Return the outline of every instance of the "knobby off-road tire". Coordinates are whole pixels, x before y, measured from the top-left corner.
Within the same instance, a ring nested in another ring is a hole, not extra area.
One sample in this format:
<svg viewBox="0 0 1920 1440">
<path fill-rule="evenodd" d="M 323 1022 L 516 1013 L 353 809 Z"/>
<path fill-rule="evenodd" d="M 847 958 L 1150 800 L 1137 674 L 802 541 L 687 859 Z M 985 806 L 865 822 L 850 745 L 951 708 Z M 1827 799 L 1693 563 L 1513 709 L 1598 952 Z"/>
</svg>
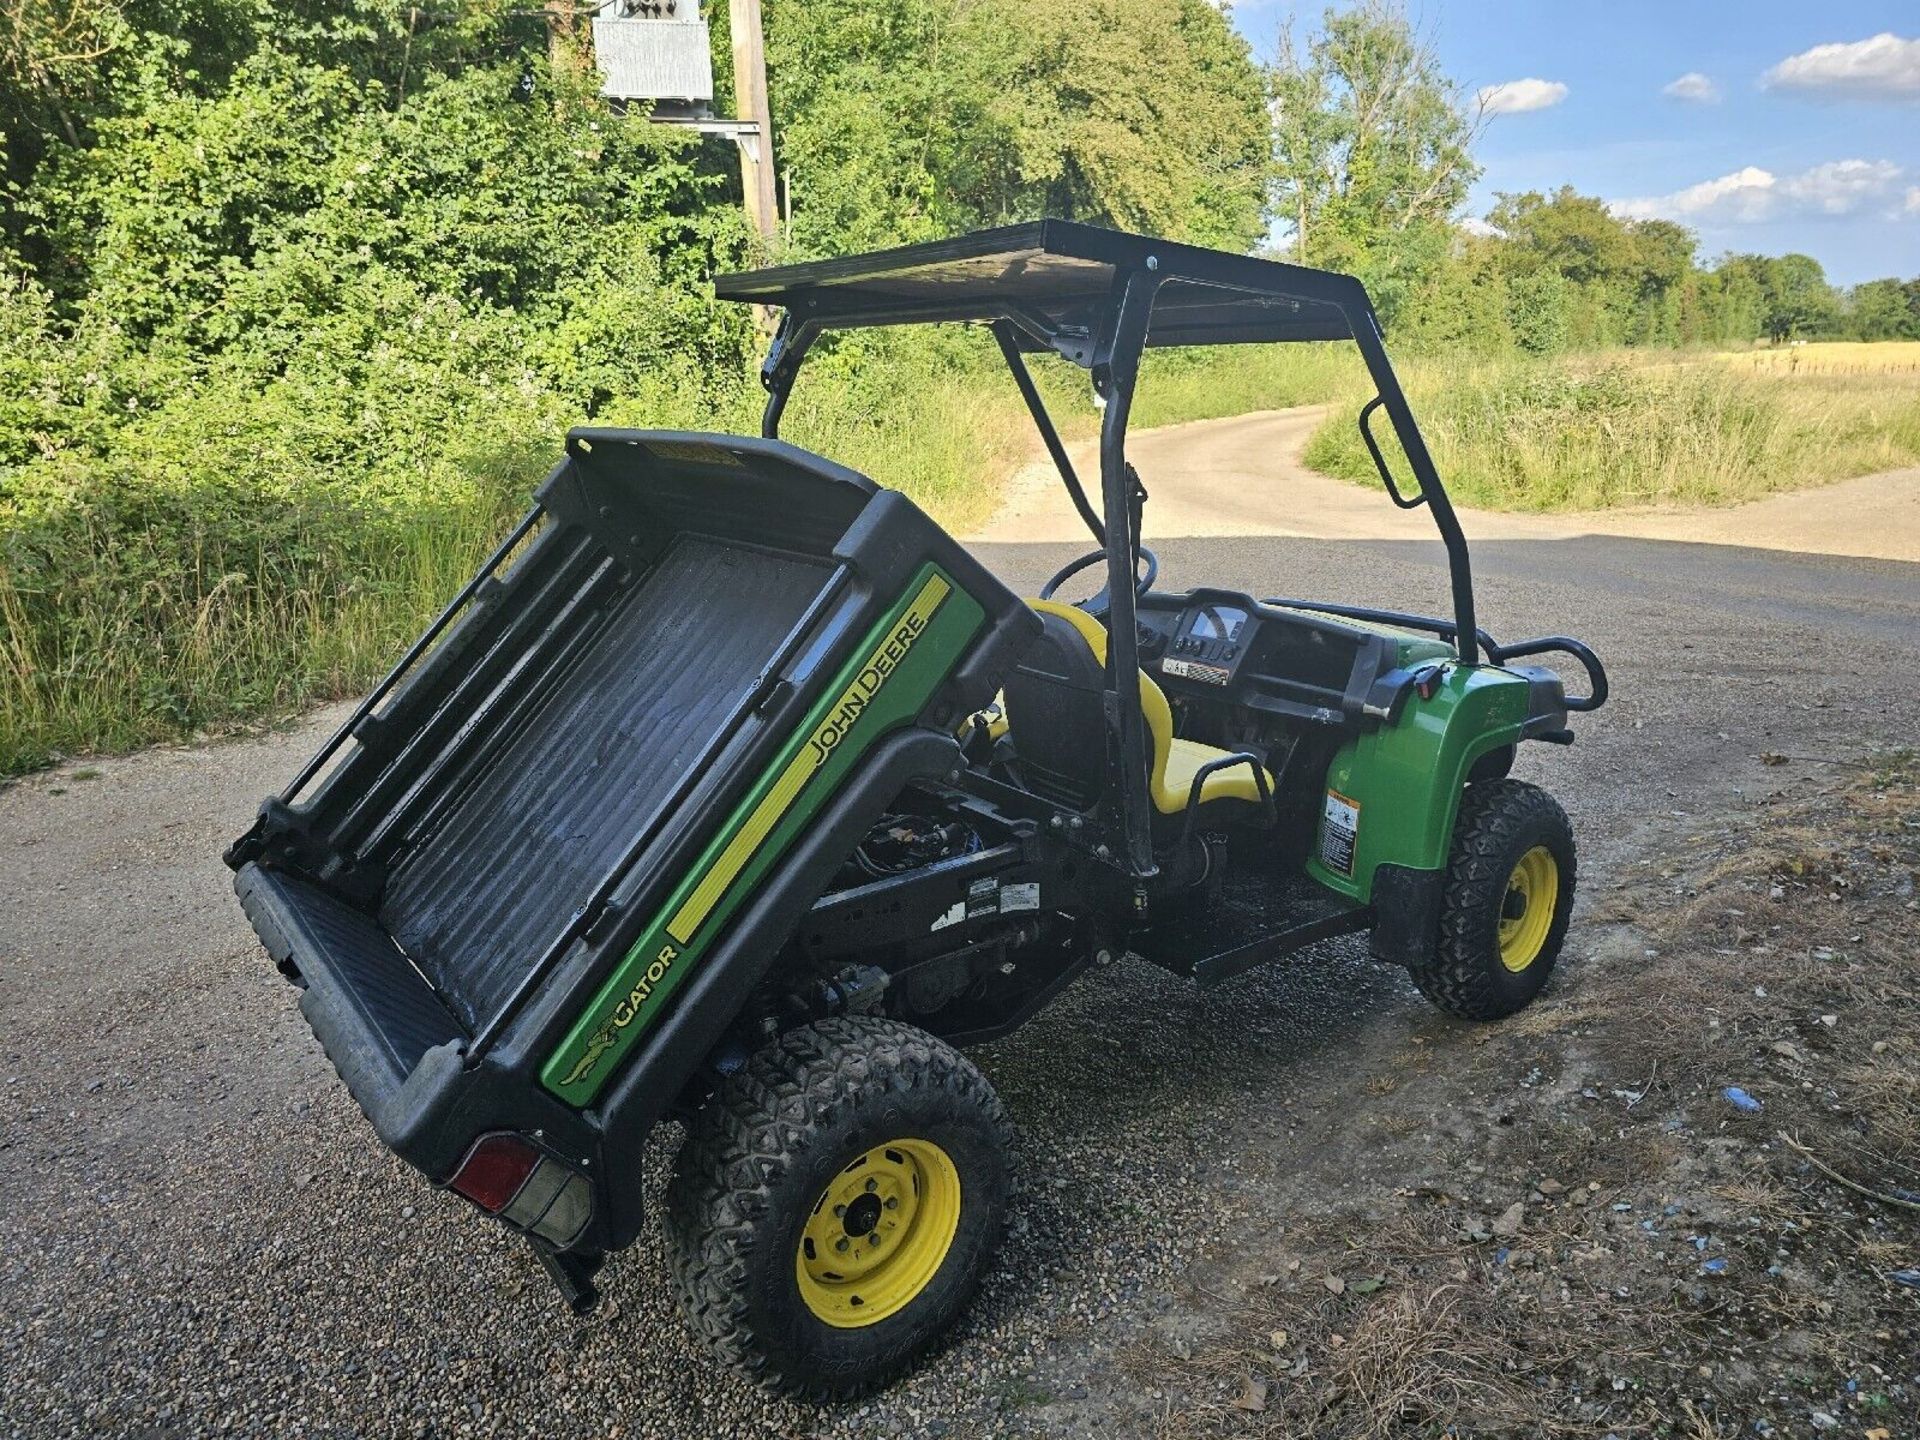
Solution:
<svg viewBox="0 0 1920 1440">
<path fill-rule="evenodd" d="M 1545 984 L 1563 945 L 1574 896 L 1577 857 L 1570 825 L 1558 802 L 1538 787 L 1508 778 L 1473 783 L 1464 792 L 1455 826 L 1445 885 L 1437 943 L 1430 962 L 1411 971 L 1417 986 L 1437 1007 L 1461 1018 L 1485 1021 L 1512 1015 L 1531 1001 Z"/>
<path fill-rule="evenodd" d="M 724 1082 L 695 1118 L 676 1162 L 665 1208 L 671 1267 L 689 1324 L 722 1361 L 774 1392 L 818 1401 L 853 1397 L 891 1381 L 937 1339 L 967 1303 L 1003 1227 L 1010 1180 L 1012 1131 L 998 1098 L 975 1066 L 947 1044 L 911 1026 L 880 1018 L 846 1016 L 795 1029 L 761 1051 Z"/>
</svg>

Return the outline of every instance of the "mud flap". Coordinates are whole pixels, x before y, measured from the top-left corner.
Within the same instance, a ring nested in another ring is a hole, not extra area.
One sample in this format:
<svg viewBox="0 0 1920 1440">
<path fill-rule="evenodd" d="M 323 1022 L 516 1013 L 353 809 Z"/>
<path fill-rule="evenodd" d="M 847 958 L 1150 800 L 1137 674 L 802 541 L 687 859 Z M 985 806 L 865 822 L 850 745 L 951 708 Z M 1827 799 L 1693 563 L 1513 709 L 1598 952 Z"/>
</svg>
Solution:
<svg viewBox="0 0 1920 1440">
<path fill-rule="evenodd" d="M 1445 871 L 1420 869 L 1382 863 L 1374 872 L 1372 892 L 1375 920 L 1370 937 L 1370 952 L 1379 961 L 1411 968 L 1430 960 L 1436 943 L 1445 879 Z"/>
</svg>

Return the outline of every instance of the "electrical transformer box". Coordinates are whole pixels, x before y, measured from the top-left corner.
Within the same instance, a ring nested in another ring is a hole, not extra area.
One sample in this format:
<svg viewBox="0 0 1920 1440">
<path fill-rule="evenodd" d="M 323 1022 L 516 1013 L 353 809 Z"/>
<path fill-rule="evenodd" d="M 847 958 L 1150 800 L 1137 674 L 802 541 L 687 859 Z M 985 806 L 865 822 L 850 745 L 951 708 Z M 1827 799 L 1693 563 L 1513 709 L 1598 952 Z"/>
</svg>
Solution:
<svg viewBox="0 0 1920 1440">
<path fill-rule="evenodd" d="M 695 0 L 611 0 L 592 21 L 594 48 L 604 96 L 624 100 L 644 100 L 695 107 L 703 111 L 715 95 L 709 29 Z"/>
</svg>

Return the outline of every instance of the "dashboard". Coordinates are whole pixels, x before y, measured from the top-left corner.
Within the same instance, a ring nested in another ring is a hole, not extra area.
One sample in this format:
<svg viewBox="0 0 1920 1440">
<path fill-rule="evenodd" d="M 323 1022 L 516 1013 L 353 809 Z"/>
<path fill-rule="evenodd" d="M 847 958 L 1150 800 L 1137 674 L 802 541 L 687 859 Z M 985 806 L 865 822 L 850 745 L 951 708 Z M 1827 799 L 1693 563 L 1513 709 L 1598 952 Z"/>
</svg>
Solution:
<svg viewBox="0 0 1920 1440">
<path fill-rule="evenodd" d="M 1181 596 L 1152 592 L 1138 599 L 1136 621 L 1140 665 L 1172 699 L 1217 702 L 1317 725 L 1359 726 L 1385 717 L 1386 697 L 1403 688 L 1408 672 L 1401 668 L 1401 645 L 1393 634 L 1312 611 L 1264 604 L 1241 592 L 1199 588 Z"/>
<path fill-rule="evenodd" d="M 1248 629 L 1252 616 L 1247 608 L 1224 602 L 1208 602 L 1195 605 L 1181 616 L 1171 641 L 1170 652 L 1160 659 L 1159 668 L 1163 675 L 1215 686 L 1229 685 L 1237 669 L 1243 640 L 1250 640 Z"/>
</svg>

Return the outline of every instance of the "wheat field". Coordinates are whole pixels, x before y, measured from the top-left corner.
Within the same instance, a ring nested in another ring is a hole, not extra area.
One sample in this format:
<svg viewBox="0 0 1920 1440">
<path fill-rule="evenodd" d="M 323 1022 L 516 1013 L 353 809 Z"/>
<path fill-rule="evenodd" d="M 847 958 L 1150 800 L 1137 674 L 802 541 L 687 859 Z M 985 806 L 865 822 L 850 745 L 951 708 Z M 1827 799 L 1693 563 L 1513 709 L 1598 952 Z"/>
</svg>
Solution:
<svg viewBox="0 0 1920 1440">
<path fill-rule="evenodd" d="M 1793 375 L 1920 376 L 1920 340 L 1906 341 L 1835 341 L 1771 346 L 1750 350 L 1715 353 L 1711 358 L 1739 371 L 1772 376 Z"/>
</svg>

